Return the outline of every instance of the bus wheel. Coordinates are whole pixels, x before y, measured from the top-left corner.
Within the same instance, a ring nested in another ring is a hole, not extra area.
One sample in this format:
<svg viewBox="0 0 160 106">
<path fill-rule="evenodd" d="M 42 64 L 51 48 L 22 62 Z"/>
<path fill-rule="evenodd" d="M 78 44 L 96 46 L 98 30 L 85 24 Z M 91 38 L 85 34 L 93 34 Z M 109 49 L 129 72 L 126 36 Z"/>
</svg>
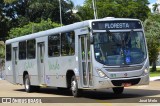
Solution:
<svg viewBox="0 0 160 106">
<path fill-rule="evenodd" d="M 79 97 L 80 95 L 80 89 L 78 89 L 78 84 L 75 76 L 72 76 L 71 81 L 71 87 L 72 95 L 75 97 Z"/>
<path fill-rule="evenodd" d="M 33 86 L 30 85 L 30 82 L 29 75 L 25 75 L 24 81 L 25 91 L 29 93 L 33 91 Z"/>
<path fill-rule="evenodd" d="M 117 94 L 122 94 L 124 90 L 124 87 L 114 87 L 116 88 L 112 88 L 114 93 Z"/>
</svg>

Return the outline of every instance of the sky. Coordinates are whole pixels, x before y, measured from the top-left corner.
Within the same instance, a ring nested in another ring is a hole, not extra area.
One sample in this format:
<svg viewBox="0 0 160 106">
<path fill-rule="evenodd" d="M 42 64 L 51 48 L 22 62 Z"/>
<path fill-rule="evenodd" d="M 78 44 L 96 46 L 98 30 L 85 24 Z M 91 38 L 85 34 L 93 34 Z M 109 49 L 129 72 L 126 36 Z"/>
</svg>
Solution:
<svg viewBox="0 0 160 106">
<path fill-rule="evenodd" d="M 73 1 L 75 5 L 82 5 L 83 4 L 85 0 L 71 0 Z"/>
<path fill-rule="evenodd" d="M 75 5 L 83 5 L 83 4 L 85 0 L 71 0 L 73 1 Z M 157 1 L 155 0 L 147 0 L 151 3 L 155 3 Z"/>
<path fill-rule="evenodd" d="M 150 3 L 155 3 L 157 1 L 155 0 L 149 0 Z"/>
<path fill-rule="evenodd" d="M 153 4 L 157 3 L 156 2 L 156 0 L 149 0 L 150 4 L 148 5 L 151 10 L 151 12 L 153 12 L 153 8 L 152 10 L 153 7 Z"/>
</svg>

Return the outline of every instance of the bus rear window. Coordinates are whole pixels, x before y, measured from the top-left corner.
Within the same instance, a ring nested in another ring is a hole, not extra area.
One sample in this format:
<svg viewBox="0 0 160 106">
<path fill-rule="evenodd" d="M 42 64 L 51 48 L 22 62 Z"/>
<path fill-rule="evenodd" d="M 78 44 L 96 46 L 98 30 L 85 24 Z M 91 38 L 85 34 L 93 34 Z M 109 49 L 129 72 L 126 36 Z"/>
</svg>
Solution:
<svg viewBox="0 0 160 106">
<path fill-rule="evenodd" d="M 11 61 L 11 44 L 7 45 L 6 46 L 6 61 Z"/>
</svg>

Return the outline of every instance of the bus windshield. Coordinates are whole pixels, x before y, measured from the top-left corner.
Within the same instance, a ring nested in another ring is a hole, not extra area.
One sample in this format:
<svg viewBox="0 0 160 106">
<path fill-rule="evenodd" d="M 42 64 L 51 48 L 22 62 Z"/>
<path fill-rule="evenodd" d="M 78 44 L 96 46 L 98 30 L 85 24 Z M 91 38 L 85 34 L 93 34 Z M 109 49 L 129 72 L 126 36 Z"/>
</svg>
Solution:
<svg viewBox="0 0 160 106">
<path fill-rule="evenodd" d="M 144 36 L 142 31 L 132 31 L 132 35 L 131 32 L 108 32 L 110 33 L 104 32 L 97 32 L 93 34 L 94 38 L 94 49 L 95 59 L 99 62 L 105 65 L 119 65 L 117 66 L 126 65 L 139 64 L 143 62 L 145 59 L 147 55 Z"/>
</svg>

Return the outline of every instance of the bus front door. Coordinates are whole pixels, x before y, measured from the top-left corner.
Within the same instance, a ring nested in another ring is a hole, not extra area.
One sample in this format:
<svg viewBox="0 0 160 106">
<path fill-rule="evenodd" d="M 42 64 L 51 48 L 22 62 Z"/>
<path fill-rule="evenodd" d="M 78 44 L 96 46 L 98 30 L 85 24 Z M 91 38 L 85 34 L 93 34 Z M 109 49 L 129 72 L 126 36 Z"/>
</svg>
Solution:
<svg viewBox="0 0 160 106">
<path fill-rule="evenodd" d="M 44 75 L 45 77 L 44 73 L 45 75 L 45 68 L 44 61 L 45 47 L 45 43 L 43 42 L 41 42 L 37 44 L 37 53 L 38 65 L 37 63 L 38 67 L 38 76 L 39 84 L 45 84 L 45 80 Z"/>
<path fill-rule="evenodd" d="M 81 77 L 80 77 L 83 84 L 82 83 L 83 87 L 88 87 L 92 86 L 92 71 L 91 67 L 92 68 L 91 64 L 91 60 L 90 55 L 91 57 L 90 53 L 91 55 L 90 50 L 90 44 L 88 38 L 87 40 L 87 35 L 83 35 L 79 36 L 79 49 L 80 53 L 79 51 L 80 65 L 80 69 Z"/>
<path fill-rule="evenodd" d="M 19 83 L 18 69 L 18 68 L 17 64 L 18 66 L 17 56 L 18 58 L 17 47 L 13 47 L 13 55 L 12 59 L 13 69 L 13 82 L 15 83 Z"/>
</svg>

